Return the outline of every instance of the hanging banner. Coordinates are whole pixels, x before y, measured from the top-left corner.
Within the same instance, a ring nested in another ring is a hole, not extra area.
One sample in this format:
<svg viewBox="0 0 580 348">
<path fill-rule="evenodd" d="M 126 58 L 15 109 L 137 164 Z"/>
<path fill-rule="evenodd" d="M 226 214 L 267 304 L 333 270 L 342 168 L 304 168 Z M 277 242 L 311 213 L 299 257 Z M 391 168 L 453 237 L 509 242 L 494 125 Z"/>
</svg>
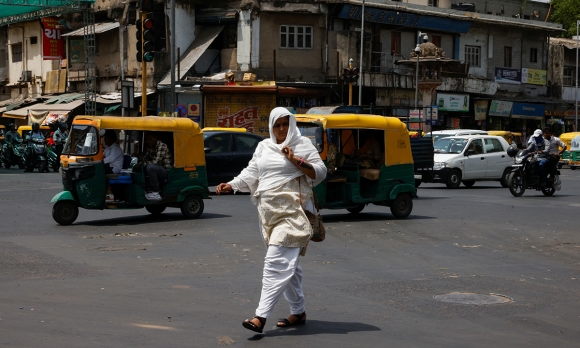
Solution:
<svg viewBox="0 0 580 348">
<path fill-rule="evenodd" d="M 469 112 L 469 95 L 450 94 L 442 93 L 437 93 L 437 105 L 440 111 L 446 111 Z"/>
<path fill-rule="evenodd" d="M 489 104 L 488 100 L 478 100 L 474 102 L 475 120 L 482 121 L 480 120 L 485 120 L 487 115 L 488 105 Z"/>
<path fill-rule="evenodd" d="M 546 85 L 546 75 L 547 71 L 545 70 L 522 68 L 522 83 L 532 84 L 539 85 Z"/>
<path fill-rule="evenodd" d="M 43 49 L 43 60 L 58 60 L 64 58 L 64 41 L 61 35 L 61 29 L 62 25 L 60 24 L 58 19 L 54 17 L 46 17 L 41 19 L 41 24 L 43 31 L 42 41 Z"/>
<path fill-rule="evenodd" d="M 522 76 L 520 71 L 515 69 L 499 68 L 495 67 L 495 81 L 497 82 L 511 84 L 521 84 L 521 80 Z"/>
<path fill-rule="evenodd" d="M 512 109 L 513 103 L 513 102 L 494 100 L 493 100 L 490 107 L 489 111 L 489 115 L 492 116 L 509 117 Z"/>
</svg>

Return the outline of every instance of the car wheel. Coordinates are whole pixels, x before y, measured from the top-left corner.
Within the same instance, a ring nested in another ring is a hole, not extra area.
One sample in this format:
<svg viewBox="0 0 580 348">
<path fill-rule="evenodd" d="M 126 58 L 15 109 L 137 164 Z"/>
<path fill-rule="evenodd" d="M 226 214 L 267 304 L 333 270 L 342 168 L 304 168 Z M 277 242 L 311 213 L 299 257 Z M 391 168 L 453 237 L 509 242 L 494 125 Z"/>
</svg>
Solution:
<svg viewBox="0 0 580 348">
<path fill-rule="evenodd" d="M 56 203 L 53 207 L 52 211 L 52 215 L 54 220 L 61 225 L 70 225 L 75 221 L 78 216 L 79 211 L 77 205 L 74 201 L 70 200 L 66 200 L 64 201 L 60 201 Z"/>
<path fill-rule="evenodd" d="M 392 214 L 397 218 L 402 219 L 408 217 L 412 211 L 413 205 L 412 199 L 410 193 L 398 193 L 394 201 L 391 202 L 390 209 Z"/>
<path fill-rule="evenodd" d="M 473 180 L 469 180 L 467 181 L 463 181 L 463 185 L 468 188 L 472 187 L 475 183 L 475 181 Z"/>
<path fill-rule="evenodd" d="M 166 207 L 165 205 L 149 205 L 145 206 L 146 210 L 153 215 L 157 216 L 158 215 L 162 214 L 165 211 Z"/>
<path fill-rule="evenodd" d="M 512 172 L 509 177 L 508 182 L 508 186 L 511 194 L 516 197 L 521 197 L 524 193 L 526 189 L 526 181 L 524 177 L 518 172 Z"/>
<path fill-rule="evenodd" d="M 508 183 L 509 177 L 512 171 L 511 167 L 509 167 L 505 169 L 502 176 L 500 180 L 500 183 L 503 188 L 505 188 L 509 187 Z"/>
<path fill-rule="evenodd" d="M 183 215 L 187 218 L 191 219 L 198 218 L 202 213 L 204 209 L 204 204 L 202 198 L 196 195 L 188 195 L 185 199 L 181 204 L 181 211 Z"/>
<path fill-rule="evenodd" d="M 446 185 L 449 188 L 455 189 L 459 187 L 461 183 L 461 173 L 459 170 L 455 169 L 450 172 L 447 180 Z"/>
<path fill-rule="evenodd" d="M 353 214 L 357 214 L 361 212 L 365 207 L 365 204 L 361 204 L 357 207 L 353 208 L 347 208 L 347 212 L 348 211 Z"/>
</svg>

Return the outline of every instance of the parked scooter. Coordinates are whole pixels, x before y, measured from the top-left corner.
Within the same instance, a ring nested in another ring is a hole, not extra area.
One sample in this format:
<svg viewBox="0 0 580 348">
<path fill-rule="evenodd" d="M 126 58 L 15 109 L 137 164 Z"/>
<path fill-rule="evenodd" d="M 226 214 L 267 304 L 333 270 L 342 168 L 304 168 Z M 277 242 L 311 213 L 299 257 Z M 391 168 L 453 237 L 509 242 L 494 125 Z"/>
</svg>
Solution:
<svg viewBox="0 0 580 348">
<path fill-rule="evenodd" d="M 541 192 L 546 196 L 552 196 L 555 192 L 560 190 L 561 186 L 561 182 L 559 178 L 560 171 L 556 169 L 550 169 L 545 187 L 540 185 L 540 173 L 539 162 L 542 158 L 536 153 L 527 149 L 519 150 L 516 148 L 510 147 L 507 152 L 510 157 L 514 157 L 514 162 L 513 169 L 508 180 L 508 187 L 513 196 L 518 197 L 522 196 L 526 189 L 534 189 Z"/>
<path fill-rule="evenodd" d="M 3 144 L 2 149 L 2 161 L 6 169 L 8 169 L 12 166 L 17 166 L 21 169 L 25 169 L 25 161 L 24 157 L 25 153 L 25 146 L 18 142 L 13 143 L 7 143 Z"/>
<path fill-rule="evenodd" d="M 45 139 L 37 138 L 27 139 L 30 149 L 32 158 L 31 158 L 29 163 L 26 163 L 26 171 L 33 172 L 35 168 L 40 172 L 48 172 L 48 162 L 46 141 Z"/>
</svg>

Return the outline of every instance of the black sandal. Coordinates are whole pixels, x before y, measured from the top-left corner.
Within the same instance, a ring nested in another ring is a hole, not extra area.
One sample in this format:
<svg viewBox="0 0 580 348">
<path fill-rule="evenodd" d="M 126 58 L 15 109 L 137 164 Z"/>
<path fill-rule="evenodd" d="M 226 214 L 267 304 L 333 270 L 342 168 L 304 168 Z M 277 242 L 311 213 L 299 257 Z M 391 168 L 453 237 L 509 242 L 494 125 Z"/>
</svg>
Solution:
<svg viewBox="0 0 580 348">
<path fill-rule="evenodd" d="M 255 332 L 262 333 L 266 320 L 266 318 L 256 316 L 252 319 L 258 319 L 260 323 L 260 327 L 252 322 L 252 321 L 247 319 L 243 321 L 242 326 L 247 329 Z"/>
<path fill-rule="evenodd" d="M 299 314 L 293 314 L 291 315 L 287 318 L 279 320 L 277 324 L 277 327 L 288 327 L 300 325 L 305 324 L 306 320 L 306 315 L 304 311 L 303 313 Z M 297 319 L 292 321 L 288 320 L 293 317 Z"/>
</svg>

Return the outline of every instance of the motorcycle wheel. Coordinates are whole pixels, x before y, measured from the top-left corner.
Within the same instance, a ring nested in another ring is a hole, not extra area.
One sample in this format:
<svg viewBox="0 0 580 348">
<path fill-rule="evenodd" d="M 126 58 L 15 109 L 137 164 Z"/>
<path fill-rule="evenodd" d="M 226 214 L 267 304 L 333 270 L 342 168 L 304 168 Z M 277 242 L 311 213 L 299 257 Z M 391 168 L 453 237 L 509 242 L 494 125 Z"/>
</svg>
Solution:
<svg viewBox="0 0 580 348">
<path fill-rule="evenodd" d="M 504 172 L 501 179 L 500 178 L 500 183 L 503 188 L 507 188 L 509 186 L 508 184 L 509 176 L 511 173 L 512 168 L 506 168 L 504 171 Z"/>
<path fill-rule="evenodd" d="M 59 165 L 56 165 L 56 164 L 52 166 L 52 168 L 54 172 L 58 172 L 59 170 Z"/>
<path fill-rule="evenodd" d="M 547 188 L 542 188 L 541 190 L 544 195 L 548 197 L 553 195 L 555 193 L 555 189 L 552 187 L 545 187 Z"/>
<path fill-rule="evenodd" d="M 39 167 L 39 171 L 40 173 L 49 172 L 48 167 L 47 169 L 47 165 L 44 161 L 44 163 L 41 163 Z"/>
<path fill-rule="evenodd" d="M 25 169 L 25 164 L 20 162 L 18 164 L 18 168 L 21 169 Z"/>
<path fill-rule="evenodd" d="M 518 172 L 512 172 L 509 177 L 508 182 L 508 186 L 511 194 L 516 197 L 521 197 L 524 193 L 526 189 L 526 181 L 524 177 Z"/>
<path fill-rule="evenodd" d="M 474 180 L 466 180 L 468 181 L 463 181 L 464 186 L 468 188 L 470 188 L 474 186 L 475 182 Z"/>
</svg>

